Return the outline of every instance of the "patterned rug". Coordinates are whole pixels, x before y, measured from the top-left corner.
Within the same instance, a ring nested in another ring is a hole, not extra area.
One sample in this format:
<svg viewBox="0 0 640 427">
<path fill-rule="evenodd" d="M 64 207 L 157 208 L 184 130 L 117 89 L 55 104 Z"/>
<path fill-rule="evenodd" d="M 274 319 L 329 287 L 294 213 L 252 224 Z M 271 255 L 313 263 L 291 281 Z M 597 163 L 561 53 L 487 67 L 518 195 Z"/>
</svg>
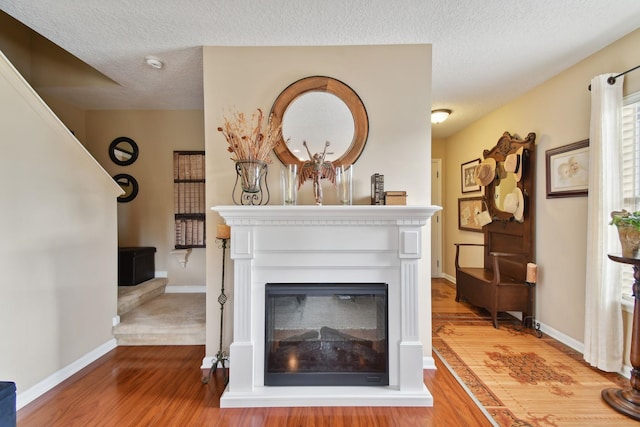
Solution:
<svg viewBox="0 0 640 427">
<path fill-rule="evenodd" d="M 528 330 L 523 330 L 507 316 L 501 318 L 499 330 L 494 328 L 487 313 L 454 301 L 455 290 L 444 283 L 433 286 L 433 347 L 463 384 L 499 426 L 533 426 L 537 427 L 586 426 L 639 426 L 637 422 L 613 410 L 599 397 L 603 388 L 627 388 L 629 380 L 616 374 L 608 374 L 592 368 L 582 360 L 582 355 L 568 347 L 546 336 L 538 338 Z"/>
</svg>

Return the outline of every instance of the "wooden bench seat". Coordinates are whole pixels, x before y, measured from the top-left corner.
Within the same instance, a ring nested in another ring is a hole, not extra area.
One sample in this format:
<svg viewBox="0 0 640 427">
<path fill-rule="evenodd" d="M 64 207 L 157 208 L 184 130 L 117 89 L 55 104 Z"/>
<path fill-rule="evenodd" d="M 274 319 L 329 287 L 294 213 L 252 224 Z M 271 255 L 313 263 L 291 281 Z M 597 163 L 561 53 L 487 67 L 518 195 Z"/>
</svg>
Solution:
<svg viewBox="0 0 640 427">
<path fill-rule="evenodd" d="M 508 258 L 513 260 L 517 259 L 518 264 L 526 261 L 526 254 L 504 253 L 493 252 L 489 254 L 493 260 L 493 270 L 481 267 L 462 267 L 459 262 L 460 256 L 460 248 L 466 246 L 485 246 L 481 244 L 458 244 L 456 246 L 456 256 L 455 260 L 456 272 L 456 301 L 463 299 L 475 306 L 485 308 L 490 314 L 495 328 L 499 328 L 497 318 L 499 312 L 514 311 L 522 313 L 522 320 L 531 315 L 531 288 L 525 283 L 525 277 L 517 278 L 507 274 L 501 273 L 500 266 Z"/>
</svg>

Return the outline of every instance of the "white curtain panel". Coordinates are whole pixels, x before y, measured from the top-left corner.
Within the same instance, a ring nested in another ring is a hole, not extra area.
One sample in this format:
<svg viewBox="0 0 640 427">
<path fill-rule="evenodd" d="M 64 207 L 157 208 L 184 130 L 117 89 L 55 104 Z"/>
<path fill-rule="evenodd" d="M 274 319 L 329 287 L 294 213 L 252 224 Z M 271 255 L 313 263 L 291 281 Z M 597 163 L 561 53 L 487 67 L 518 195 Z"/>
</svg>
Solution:
<svg viewBox="0 0 640 427">
<path fill-rule="evenodd" d="M 606 254 L 621 252 L 616 229 L 609 224 L 611 211 L 620 209 L 622 202 L 620 168 L 620 155 L 621 133 L 620 127 L 623 92 L 623 78 L 619 77 L 612 85 L 606 81 L 612 74 L 595 76 L 591 82 L 591 111 L 589 155 L 589 179 L 587 236 L 586 284 L 584 358 L 590 364 L 604 371 L 617 372 L 622 368 L 623 338 L 619 264 L 609 259 Z"/>
</svg>

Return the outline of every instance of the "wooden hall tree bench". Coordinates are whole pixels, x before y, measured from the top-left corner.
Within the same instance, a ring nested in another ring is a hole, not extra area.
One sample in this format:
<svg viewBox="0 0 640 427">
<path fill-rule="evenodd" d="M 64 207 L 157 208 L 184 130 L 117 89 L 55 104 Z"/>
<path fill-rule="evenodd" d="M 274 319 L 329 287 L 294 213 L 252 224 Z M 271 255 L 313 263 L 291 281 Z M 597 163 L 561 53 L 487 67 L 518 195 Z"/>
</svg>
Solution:
<svg viewBox="0 0 640 427">
<path fill-rule="evenodd" d="M 489 162 L 482 162 L 492 165 L 495 160 L 495 169 L 483 178 L 485 204 L 492 221 L 482 227 L 484 236 L 484 243 L 456 243 L 455 267 L 456 271 L 456 301 L 465 300 L 471 304 L 485 309 L 490 313 L 494 326 L 498 328 L 498 312 L 521 312 L 523 322 L 534 315 L 533 299 L 533 286 L 526 283 L 527 264 L 535 261 L 534 227 L 535 221 L 535 133 L 530 133 L 524 141 L 505 132 L 492 149 L 483 151 L 484 160 L 493 159 Z M 469 259 L 469 255 L 463 256 L 462 252 L 469 251 L 471 247 L 483 248 L 483 267 L 471 267 L 463 265 L 462 259 Z"/>
</svg>

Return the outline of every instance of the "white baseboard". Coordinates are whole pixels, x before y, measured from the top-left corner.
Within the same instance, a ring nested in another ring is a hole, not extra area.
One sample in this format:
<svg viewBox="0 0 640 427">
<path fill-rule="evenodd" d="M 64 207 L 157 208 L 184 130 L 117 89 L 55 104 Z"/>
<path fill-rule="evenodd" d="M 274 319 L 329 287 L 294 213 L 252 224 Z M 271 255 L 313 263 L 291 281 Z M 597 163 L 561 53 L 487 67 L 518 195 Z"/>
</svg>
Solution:
<svg viewBox="0 0 640 427">
<path fill-rule="evenodd" d="M 16 409 L 18 410 L 53 388 L 74 374 L 78 372 L 110 351 L 117 347 L 116 339 L 112 339 L 91 351 L 75 361 L 49 376 L 42 381 L 31 387 L 23 392 L 17 394 L 16 401 Z"/>
<path fill-rule="evenodd" d="M 173 285 L 175 286 L 166 286 L 165 293 L 206 293 L 206 286 L 192 285 L 179 286 Z"/>
<path fill-rule="evenodd" d="M 540 331 L 546 334 L 560 342 L 583 354 L 584 354 L 584 343 L 578 341 L 540 322 Z"/>
<path fill-rule="evenodd" d="M 209 369 L 213 367 L 213 363 L 216 358 L 215 356 L 207 356 L 205 357 L 204 357 L 202 362 L 201 369 Z M 229 368 L 230 366 L 230 360 L 228 357 L 225 363 L 225 368 Z"/>
<path fill-rule="evenodd" d="M 154 277 L 157 278 L 168 278 L 168 272 L 166 271 L 155 271 L 154 273 Z"/>
<path fill-rule="evenodd" d="M 558 341 L 570 347 L 575 350 L 584 355 L 584 343 L 578 341 L 561 333 L 556 330 L 545 325 L 540 322 L 540 330 Z M 628 379 L 633 368 L 631 366 L 623 364 L 618 374 Z"/>
<path fill-rule="evenodd" d="M 456 281 L 455 276 L 452 276 L 445 273 L 444 275 L 443 273 L 443 278 L 444 278 L 454 284 L 456 284 Z"/>
<path fill-rule="evenodd" d="M 438 369 L 436 367 L 434 358 L 431 356 L 423 356 L 423 369 L 428 370 L 434 370 Z"/>
<path fill-rule="evenodd" d="M 624 364 L 622 368 L 619 372 L 620 375 L 626 378 L 630 378 L 631 372 L 633 369 L 633 367 L 628 365 Z"/>
<path fill-rule="evenodd" d="M 205 356 L 203 359 L 201 367 L 201 369 L 210 369 L 212 366 L 215 359 L 215 357 L 211 356 Z"/>
</svg>

